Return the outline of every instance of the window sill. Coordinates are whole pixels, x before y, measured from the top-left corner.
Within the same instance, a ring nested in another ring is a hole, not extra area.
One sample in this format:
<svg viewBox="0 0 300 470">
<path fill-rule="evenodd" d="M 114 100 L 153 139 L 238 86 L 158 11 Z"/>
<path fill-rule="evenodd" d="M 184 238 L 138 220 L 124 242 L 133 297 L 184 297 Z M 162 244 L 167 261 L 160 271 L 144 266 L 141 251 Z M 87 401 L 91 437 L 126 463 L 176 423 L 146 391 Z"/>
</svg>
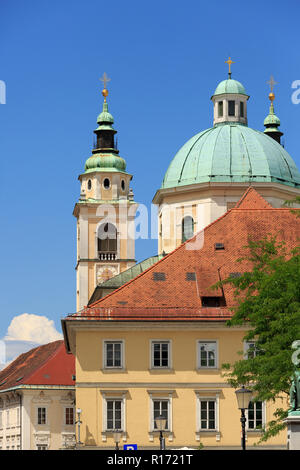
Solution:
<svg viewBox="0 0 300 470">
<path fill-rule="evenodd" d="M 150 442 L 154 442 L 154 437 L 157 438 L 160 436 L 160 431 L 158 430 L 151 430 L 153 431 L 149 431 L 149 440 Z M 172 442 L 173 440 L 173 432 L 169 430 L 163 430 L 163 437 L 167 437 L 169 442 Z"/>
<path fill-rule="evenodd" d="M 260 434 L 264 432 L 263 431 L 262 429 L 248 429 L 247 428 L 246 433 L 252 433 L 250 434 L 255 433 L 256 433 Z"/>
<path fill-rule="evenodd" d="M 196 436 L 195 437 L 196 441 L 200 442 L 200 437 L 204 435 L 203 434 L 207 436 L 208 435 L 215 435 L 216 439 L 217 443 L 218 442 L 221 440 L 221 436 L 220 431 L 219 431 L 215 429 L 214 430 L 202 429 L 204 430 L 199 430 L 195 432 Z"/>
<path fill-rule="evenodd" d="M 166 372 L 170 373 L 174 373 L 174 369 L 169 367 L 152 367 L 147 370 L 151 373 L 156 372 L 162 372 L 166 373 Z"/>
<path fill-rule="evenodd" d="M 106 442 L 108 437 L 109 437 L 113 438 L 114 430 L 106 430 L 101 432 L 102 438 L 102 442 Z M 121 431 L 122 434 L 121 439 L 123 442 L 127 442 L 127 435 L 126 431 Z"/>
<path fill-rule="evenodd" d="M 106 367 L 101 369 L 102 373 L 116 373 L 127 372 L 127 369 L 123 367 Z"/>
</svg>

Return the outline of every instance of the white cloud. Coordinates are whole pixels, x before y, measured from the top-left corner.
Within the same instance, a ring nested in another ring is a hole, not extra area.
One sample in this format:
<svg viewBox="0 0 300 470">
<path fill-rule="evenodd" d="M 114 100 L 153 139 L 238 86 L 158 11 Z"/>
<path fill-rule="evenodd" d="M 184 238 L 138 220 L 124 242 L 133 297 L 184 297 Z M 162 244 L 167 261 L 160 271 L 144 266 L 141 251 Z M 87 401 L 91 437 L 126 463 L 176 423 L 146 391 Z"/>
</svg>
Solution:
<svg viewBox="0 0 300 470">
<path fill-rule="evenodd" d="M 44 344 L 61 339 L 62 339 L 62 334 L 57 331 L 55 327 L 54 322 L 46 317 L 33 314 L 24 313 L 13 318 L 7 330 L 7 335 L 3 339 L 6 341 L 26 341 L 38 344 Z"/>
<path fill-rule="evenodd" d="M 62 334 L 57 331 L 55 327 L 54 322 L 46 317 L 33 314 L 24 313 L 13 318 L 8 328 L 6 336 L 0 340 L 0 371 L 20 355 L 40 345 L 62 339 Z"/>
</svg>

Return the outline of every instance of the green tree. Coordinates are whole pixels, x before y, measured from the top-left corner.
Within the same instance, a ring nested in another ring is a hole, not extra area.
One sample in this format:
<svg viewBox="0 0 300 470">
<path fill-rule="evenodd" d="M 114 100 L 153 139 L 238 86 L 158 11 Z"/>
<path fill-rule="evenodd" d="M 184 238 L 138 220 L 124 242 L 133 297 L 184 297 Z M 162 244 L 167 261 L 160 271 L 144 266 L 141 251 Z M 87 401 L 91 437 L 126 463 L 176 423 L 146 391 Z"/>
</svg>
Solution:
<svg viewBox="0 0 300 470">
<path fill-rule="evenodd" d="M 274 400 L 280 397 L 284 398 L 282 408 L 276 409 L 274 420 L 268 423 L 261 439 L 263 441 L 276 434 L 286 425 L 281 421 L 287 414 L 288 397 L 291 381 L 295 368 L 291 358 L 294 351 L 291 346 L 293 342 L 300 339 L 300 247 L 288 252 L 284 242 L 277 242 L 276 237 L 268 237 L 258 242 L 250 241 L 248 247 L 248 256 L 242 259 L 251 261 L 253 268 L 251 272 L 245 272 L 240 278 L 229 278 L 220 284 L 231 284 L 234 288 L 237 304 L 233 311 L 233 318 L 228 322 L 228 326 L 246 325 L 250 328 L 244 338 L 245 341 L 255 340 L 256 348 L 256 354 L 249 354 L 247 358 L 242 358 L 233 364 L 224 364 L 225 374 L 229 383 L 236 388 L 243 384 L 251 385 L 256 401 Z"/>
</svg>

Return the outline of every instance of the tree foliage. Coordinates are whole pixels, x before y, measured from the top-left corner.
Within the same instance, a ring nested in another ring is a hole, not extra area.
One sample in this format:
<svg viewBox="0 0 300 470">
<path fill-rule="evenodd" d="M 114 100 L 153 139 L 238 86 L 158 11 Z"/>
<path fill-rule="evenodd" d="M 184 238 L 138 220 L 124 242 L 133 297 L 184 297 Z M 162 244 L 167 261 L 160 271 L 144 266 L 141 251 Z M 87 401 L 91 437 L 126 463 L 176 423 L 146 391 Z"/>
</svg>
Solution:
<svg viewBox="0 0 300 470">
<path fill-rule="evenodd" d="M 225 374 L 229 383 L 236 388 L 243 384 L 251 385 L 254 392 L 255 401 L 265 401 L 283 398 L 282 407 L 276 410 L 273 421 L 269 422 L 261 440 L 266 440 L 280 431 L 284 426 L 282 420 L 287 414 L 289 389 L 295 368 L 291 358 L 294 351 L 292 347 L 293 342 L 300 339 L 300 247 L 288 252 L 284 242 L 277 242 L 276 237 L 269 236 L 260 241 L 249 241 L 248 250 L 249 256 L 240 260 L 246 259 L 252 262 L 253 268 L 251 272 L 245 272 L 240 278 L 229 278 L 221 283 L 230 284 L 234 287 L 237 303 L 232 319 L 228 322 L 229 326 L 245 325 L 249 328 L 244 338 L 245 342 L 255 340 L 257 354 L 253 354 L 246 358 L 242 358 L 233 364 L 224 364 Z"/>
</svg>

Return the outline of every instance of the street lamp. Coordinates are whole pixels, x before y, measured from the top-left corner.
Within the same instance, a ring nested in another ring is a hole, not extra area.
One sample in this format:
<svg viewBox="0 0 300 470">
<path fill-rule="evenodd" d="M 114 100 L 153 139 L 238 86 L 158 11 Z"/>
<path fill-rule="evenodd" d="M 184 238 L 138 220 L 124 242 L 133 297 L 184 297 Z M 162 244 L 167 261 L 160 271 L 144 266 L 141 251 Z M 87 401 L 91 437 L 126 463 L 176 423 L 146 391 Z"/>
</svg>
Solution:
<svg viewBox="0 0 300 470">
<path fill-rule="evenodd" d="M 156 428 L 160 431 L 160 438 L 159 436 L 160 444 L 160 450 L 164 450 L 165 448 L 165 441 L 163 437 L 163 432 L 162 432 L 165 428 L 167 420 L 166 418 L 161 415 L 155 419 Z"/>
<path fill-rule="evenodd" d="M 120 430 L 115 430 L 113 434 L 113 437 L 116 445 L 115 450 L 118 451 L 119 449 L 119 443 L 121 439 L 122 431 Z"/>
<path fill-rule="evenodd" d="M 238 407 L 241 411 L 241 419 L 240 419 L 242 426 L 242 450 L 246 450 L 245 425 L 246 423 L 245 410 L 246 409 L 248 409 L 250 401 L 251 401 L 252 397 L 252 392 L 250 389 L 246 389 L 244 385 L 243 384 L 242 388 L 235 391 L 236 396 L 238 404 Z"/>
<path fill-rule="evenodd" d="M 77 411 L 77 421 L 74 423 L 78 425 L 78 444 L 79 446 L 83 443 L 80 442 L 80 425 L 82 424 L 82 420 L 81 422 L 80 418 L 82 411 L 80 408 L 77 408 L 76 413 Z"/>
</svg>

